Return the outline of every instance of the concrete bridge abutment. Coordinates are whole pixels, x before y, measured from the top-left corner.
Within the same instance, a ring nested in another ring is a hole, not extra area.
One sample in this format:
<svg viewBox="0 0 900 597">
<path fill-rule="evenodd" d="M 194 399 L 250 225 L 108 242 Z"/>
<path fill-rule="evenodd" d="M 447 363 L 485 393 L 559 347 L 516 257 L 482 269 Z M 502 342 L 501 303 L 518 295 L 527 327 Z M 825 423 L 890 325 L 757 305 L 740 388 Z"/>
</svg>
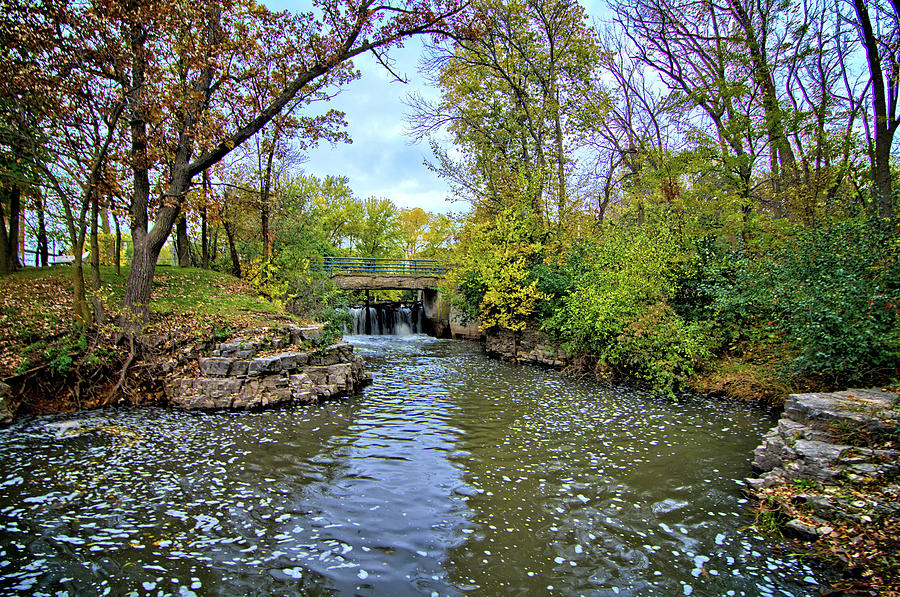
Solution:
<svg viewBox="0 0 900 597">
<path fill-rule="evenodd" d="M 426 333 L 439 338 L 451 338 L 450 313 L 450 304 L 442 294 L 435 288 L 425 288 L 419 291 L 419 298 L 423 306 L 425 319 Z"/>
</svg>

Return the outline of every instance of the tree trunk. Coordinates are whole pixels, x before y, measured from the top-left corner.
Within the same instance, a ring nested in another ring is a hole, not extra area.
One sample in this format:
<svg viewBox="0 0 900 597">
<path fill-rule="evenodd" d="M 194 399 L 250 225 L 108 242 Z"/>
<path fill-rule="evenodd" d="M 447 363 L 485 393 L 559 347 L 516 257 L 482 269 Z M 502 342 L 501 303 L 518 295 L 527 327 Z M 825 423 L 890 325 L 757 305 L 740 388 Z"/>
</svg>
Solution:
<svg viewBox="0 0 900 597">
<path fill-rule="evenodd" d="M 4 189 L 6 197 L 0 197 L 0 275 L 6 275 L 14 272 L 19 267 L 18 252 L 19 223 L 21 210 L 20 201 L 21 192 L 19 186 L 12 186 Z M 4 201 L 8 201 L 9 208 L 7 214 L 4 210 Z M 8 229 L 6 224 L 7 220 L 9 224 Z"/>
<path fill-rule="evenodd" d="M 42 198 L 39 191 L 35 197 L 38 222 L 37 243 L 35 259 L 35 266 L 39 263 L 43 267 L 49 266 L 49 250 L 48 239 L 46 229 L 46 223 Z"/>
<path fill-rule="evenodd" d="M 893 198 L 892 181 L 890 165 L 893 130 L 889 136 L 885 130 L 882 134 L 876 137 L 875 150 L 875 162 L 874 183 L 876 191 L 875 201 L 876 205 L 875 209 L 878 216 L 885 219 L 891 219 L 893 215 Z"/>
<path fill-rule="evenodd" d="M 123 322 L 130 330 L 149 319 L 149 303 L 151 298 L 152 284 L 156 264 L 161 250 L 169 236 L 178 213 L 178 206 L 163 206 L 158 212 L 153 228 L 148 232 L 132 227 L 133 235 L 133 253 L 132 266 L 127 280 L 123 302 Z M 177 187 L 179 183 L 173 182 L 169 189 Z"/>
<path fill-rule="evenodd" d="M 86 291 L 83 273 L 83 252 L 84 248 L 83 239 L 74 243 L 73 248 L 73 310 L 76 321 L 83 325 L 88 325 L 92 320 L 92 315 L 86 297 Z"/>
<path fill-rule="evenodd" d="M 91 249 L 90 254 L 90 265 L 92 288 L 91 299 L 91 303 L 93 307 L 94 321 L 98 324 L 103 324 L 106 319 L 105 310 L 100 298 L 100 293 L 102 285 L 99 268 L 100 264 L 99 231 L 98 233 L 99 219 L 99 203 L 98 194 L 94 191 L 91 203 L 90 240 Z"/>
<path fill-rule="evenodd" d="M 187 217 L 183 213 L 178 219 L 176 225 L 176 245 L 178 262 L 178 266 L 183 268 L 190 267 L 191 263 L 190 254 L 190 241 L 188 235 Z"/>
<path fill-rule="evenodd" d="M 152 282 L 159 250 L 154 251 L 146 241 L 139 243 L 134 243 L 134 248 L 130 272 L 126 284 L 125 295 L 123 299 L 123 327 L 130 330 L 139 328 L 141 324 L 149 319 L 149 304 L 152 288 Z"/>
<path fill-rule="evenodd" d="M 113 211 L 112 216 L 115 228 L 115 236 L 114 259 L 115 273 L 117 276 L 121 275 L 121 250 L 122 246 L 121 231 L 118 218 Z"/>
<path fill-rule="evenodd" d="M 145 108 L 142 95 L 145 91 L 144 61 L 138 59 L 133 68 L 132 77 L 130 133 L 131 137 L 130 159 L 132 168 L 133 186 L 131 206 L 133 258 L 124 293 L 121 324 L 124 329 L 133 332 L 149 319 L 149 305 L 156 262 L 180 212 L 180 206 L 190 183 L 190 176 L 187 168 L 191 155 L 191 139 L 184 133 L 180 134 L 172 166 L 166 197 L 171 200 L 163 204 L 157 211 L 153 226 L 148 230 L 150 194 L 149 167 L 151 163 L 148 150 L 147 123 L 143 113 Z M 146 58 L 146 32 L 137 26 L 131 36 L 132 52 L 139 57 Z M 189 121 L 184 129 L 191 130 L 193 123 Z"/>
<path fill-rule="evenodd" d="M 567 205 L 567 194 L 565 168 L 565 157 L 563 147 L 563 137 L 561 127 L 558 116 L 555 123 L 556 131 L 557 158 L 558 162 L 557 166 L 558 170 L 559 188 L 557 201 L 558 205 L 559 219 L 560 226 L 562 226 Z"/>
<path fill-rule="evenodd" d="M 201 268 L 208 271 L 210 262 L 209 255 L 209 244 L 207 222 L 207 214 L 206 207 L 204 206 L 200 209 L 201 223 Z"/>
<path fill-rule="evenodd" d="M 179 206 L 169 204 L 159 208 L 153 227 L 147 232 L 146 221 L 133 217 L 132 232 L 133 253 L 132 266 L 127 280 L 123 302 L 123 326 L 132 330 L 149 319 L 149 303 L 151 298 L 152 284 L 156 264 L 161 250 L 169 236 L 179 212 Z M 149 199 L 149 179 L 145 168 L 137 178 L 134 193 L 133 205 Z M 175 172 L 169 187 L 169 196 L 180 197 L 186 190 L 188 183 L 185 171 L 181 169 Z"/>
<path fill-rule="evenodd" d="M 90 266 L 92 289 L 95 293 L 99 291 L 101 287 L 101 280 L 99 267 L 100 257 L 98 228 L 99 206 L 98 193 L 93 191 L 91 202 L 90 237 Z"/>
<path fill-rule="evenodd" d="M 260 215 L 263 252 L 263 258 L 266 262 L 270 257 L 269 234 L 269 207 L 267 202 L 261 205 Z"/>
<path fill-rule="evenodd" d="M 111 229 L 109 220 L 110 212 L 108 205 L 102 205 L 99 212 L 100 218 L 100 232 L 107 236 L 111 234 L 112 230 Z M 106 250 L 107 263 L 113 263 L 113 254 L 112 256 L 113 246 L 108 246 Z"/>
<path fill-rule="evenodd" d="M 218 253 L 218 241 L 219 227 L 215 226 L 213 230 L 212 238 L 210 243 L 209 254 L 209 262 L 211 263 L 215 261 L 217 257 Z"/>
<path fill-rule="evenodd" d="M 234 240 L 234 231 L 226 219 L 223 223 L 229 247 L 232 263 L 232 274 L 236 277 L 240 278 L 241 274 L 241 269 L 239 257 Z"/>
<path fill-rule="evenodd" d="M 202 173 L 202 182 L 204 193 L 204 200 L 200 208 L 201 228 L 201 268 L 205 270 L 209 269 L 210 262 L 208 233 L 207 210 L 206 201 L 209 188 L 209 180 L 207 170 Z"/>
<path fill-rule="evenodd" d="M 892 182 L 890 168 L 891 148 L 894 135 L 900 122 L 897 118 L 895 89 L 885 90 L 885 74 L 879 47 L 879 42 L 874 31 L 865 0 L 853 0 L 867 56 L 867 60 L 872 84 L 872 106 L 875 131 L 875 142 L 874 155 L 870 156 L 874 189 L 873 214 L 881 218 L 892 219 L 893 213 Z M 896 67 L 900 66 L 900 62 L 895 62 L 891 55 L 887 53 L 889 76 L 896 73 Z M 889 77 L 888 84 L 892 85 Z"/>
<path fill-rule="evenodd" d="M 263 253 L 263 258 L 267 261 L 270 257 L 269 219 L 270 211 L 269 200 L 271 189 L 271 179 L 276 145 L 273 138 L 272 145 L 268 153 L 266 165 L 261 182 L 260 193 L 260 218 Z"/>
</svg>

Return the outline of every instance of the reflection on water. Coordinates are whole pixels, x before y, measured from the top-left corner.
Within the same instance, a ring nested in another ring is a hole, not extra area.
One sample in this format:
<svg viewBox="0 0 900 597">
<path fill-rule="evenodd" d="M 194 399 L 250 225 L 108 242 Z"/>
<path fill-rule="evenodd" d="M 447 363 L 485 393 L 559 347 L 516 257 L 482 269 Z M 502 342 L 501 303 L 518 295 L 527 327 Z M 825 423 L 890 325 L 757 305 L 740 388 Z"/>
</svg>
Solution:
<svg viewBox="0 0 900 597">
<path fill-rule="evenodd" d="M 675 404 L 625 388 L 609 388 L 559 377 L 555 373 L 486 360 L 477 345 L 415 336 L 402 338 L 350 337 L 369 362 L 376 381 L 360 395 L 343 402 L 254 413 L 197 414 L 154 409 L 111 410 L 25 420 L 0 433 L 0 594 L 223 595 L 265 594 L 476 595 L 803 595 L 816 593 L 816 573 L 742 529 L 750 524 L 735 480 L 747 475 L 749 454 L 773 421 L 765 412 L 749 406 L 687 399 Z"/>
</svg>

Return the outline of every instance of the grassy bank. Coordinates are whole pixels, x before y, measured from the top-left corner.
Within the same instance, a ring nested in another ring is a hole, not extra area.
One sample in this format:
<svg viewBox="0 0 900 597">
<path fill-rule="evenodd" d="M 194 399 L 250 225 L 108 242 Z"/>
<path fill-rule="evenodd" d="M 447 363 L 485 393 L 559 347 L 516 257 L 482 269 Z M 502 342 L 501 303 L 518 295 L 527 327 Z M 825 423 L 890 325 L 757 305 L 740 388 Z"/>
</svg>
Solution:
<svg viewBox="0 0 900 597">
<path fill-rule="evenodd" d="M 128 273 L 125 267 L 118 276 L 111 267 L 101 267 L 102 286 L 97 296 L 109 324 L 87 327 L 79 325 L 73 317 L 71 270 L 63 265 L 47 268 L 30 268 L 0 279 L 0 377 L 17 390 L 18 412 L 35 413 L 71 410 L 102 405 L 111 399 L 122 400 L 122 396 L 108 397 L 132 348 L 119 337 L 115 322 Z M 237 329 L 293 322 L 295 318 L 276 305 L 255 293 L 246 283 L 227 274 L 190 268 L 158 267 L 154 281 L 150 320 L 143 330 L 147 347 L 162 352 L 190 341 L 225 338 Z"/>
</svg>

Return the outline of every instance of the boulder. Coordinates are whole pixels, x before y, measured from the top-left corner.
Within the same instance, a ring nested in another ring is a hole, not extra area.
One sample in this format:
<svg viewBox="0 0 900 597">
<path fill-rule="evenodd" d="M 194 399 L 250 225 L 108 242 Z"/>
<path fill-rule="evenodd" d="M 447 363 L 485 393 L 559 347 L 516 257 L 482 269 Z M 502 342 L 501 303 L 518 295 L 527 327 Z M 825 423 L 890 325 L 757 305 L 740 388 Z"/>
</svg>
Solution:
<svg viewBox="0 0 900 597">
<path fill-rule="evenodd" d="M 837 433 L 852 437 L 854 433 L 875 436 L 893 432 L 900 416 L 893 408 L 894 395 L 876 390 L 864 390 L 854 389 L 843 392 L 799 394 L 791 395 L 785 403 L 784 417 L 814 429 L 829 433 Z"/>
<path fill-rule="evenodd" d="M 302 339 L 307 341 L 314 342 L 318 341 L 322 337 L 323 331 L 323 326 L 308 326 L 299 328 L 300 335 Z"/>
<path fill-rule="evenodd" d="M 247 375 L 249 370 L 249 366 L 250 362 L 246 360 L 236 360 L 231 363 L 230 375 L 237 377 L 242 377 Z"/>
<path fill-rule="evenodd" d="M 223 377 L 227 376 L 232 365 L 233 359 L 225 357 L 211 357 L 207 358 L 200 358 L 198 364 L 202 375 L 210 377 Z"/>
<path fill-rule="evenodd" d="M 250 376 L 257 376 L 268 373 L 273 373 L 281 371 L 281 360 L 279 356 L 266 357 L 256 358 L 250 361 L 247 374 Z"/>
<path fill-rule="evenodd" d="M 14 415 L 11 405 L 12 393 L 10 386 L 0 381 L 0 425 L 7 425 L 12 422 Z"/>
<path fill-rule="evenodd" d="M 784 526 L 784 532 L 788 535 L 804 541 L 813 541 L 817 539 L 819 535 L 817 526 L 806 523 L 798 519 L 794 519 L 787 522 Z"/>
<path fill-rule="evenodd" d="M 890 449 L 871 449 L 874 440 L 896 432 L 900 413 L 895 407 L 897 395 L 875 390 L 849 390 L 844 392 L 800 394 L 793 395 L 786 401 L 784 413 L 777 426 L 770 430 L 755 451 L 752 466 L 759 478 L 746 481 L 750 492 L 760 491 L 774 485 L 791 483 L 799 479 L 828 483 L 844 476 L 858 480 L 878 478 L 888 479 L 900 472 L 900 451 Z M 823 504 L 815 503 L 812 508 L 824 508 Z"/>
</svg>

